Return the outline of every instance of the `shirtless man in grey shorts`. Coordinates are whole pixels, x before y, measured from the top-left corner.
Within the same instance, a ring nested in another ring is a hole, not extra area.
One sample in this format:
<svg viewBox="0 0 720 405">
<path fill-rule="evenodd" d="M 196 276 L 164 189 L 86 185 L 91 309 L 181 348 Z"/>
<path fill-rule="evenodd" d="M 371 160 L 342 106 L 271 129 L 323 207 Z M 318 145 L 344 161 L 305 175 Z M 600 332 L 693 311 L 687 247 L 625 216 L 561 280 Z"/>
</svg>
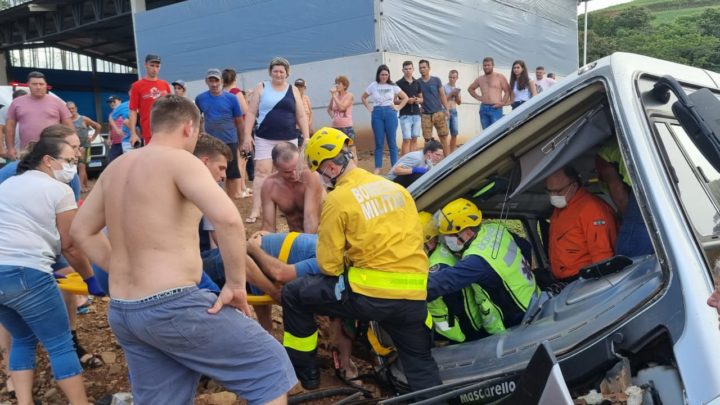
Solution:
<svg viewBox="0 0 720 405">
<path fill-rule="evenodd" d="M 275 172 L 266 179 L 262 186 L 261 195 L 263 222 L 262 230 L 270 232 L 277 232 L 276 225 L 276 209 L 278 209 L 285 215 L 290 231 L 305 233 L 317 233 L 322 202 L 325 194 L 319 175 L 311 172 L 305 165 L 299 174 L 297 168 L 300 157 L 297 146 L 288 142 L 283 142 L 273 147 L 272 154 L 272 160 Z"/>
<path fill-rule="evenodd" d="M 132 381 L 133 400 L 138 404 L 192 404 L 200 374 L 207 375 L 252 404 L 281 404 L 287 402 L 286 393 L 297 381 L 284 349 L 248 315 L 251 311 L 247 303 L 245 272 L 246 245 L 243 223 L 236 207 L 214 180 L 201 161 L 191 154 L 199 135 L 199 112 L 190 100 L 174 95 L 159 97 L 153 104 L 151 115 L 153 142 L 144 148 L 121 156 L 102 174 L 71 227 L 71 235 L 94 262 L 108 270 L 111 301 L 108 316 L 110 325 L 125 353 Z M 196 287 L 202 273 L 197 226 L 203 214 L 213 223 L 220 250 L 225 261 L 226 283 L 218 296 Z M 109 232 L 107 237 L 100 231 L 107 225 Z"/>
</svg>

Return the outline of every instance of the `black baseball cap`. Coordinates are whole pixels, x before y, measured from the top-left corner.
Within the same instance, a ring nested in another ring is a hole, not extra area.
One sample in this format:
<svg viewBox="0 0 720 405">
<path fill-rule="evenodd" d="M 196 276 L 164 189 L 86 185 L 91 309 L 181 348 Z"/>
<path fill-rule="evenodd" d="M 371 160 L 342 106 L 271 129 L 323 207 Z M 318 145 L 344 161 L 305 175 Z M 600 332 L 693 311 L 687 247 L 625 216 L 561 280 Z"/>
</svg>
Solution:
<svg viewBox="0 0 720 405">
<path fill-rule="evenodd" d="M 300 78 L 294 82 L 294 85 L 297 87 L 306 87 L 306 83 L 304 79 Z"/>
<path fill-rule="evenodd" d="M 159 55 L 153 54 L 147 54 L 145 58 L 145 63 L 152 62 L 156 62 L 161 63 L 161 59 Z"/>
<path fill-rule="evenodd" d="M 114 95 L 112 95 L 108 97 L 106 101 L 108 103 L 110 103 L 115 100 L 121 101 L 122 100 L 118 97 Z"/>
</svg>

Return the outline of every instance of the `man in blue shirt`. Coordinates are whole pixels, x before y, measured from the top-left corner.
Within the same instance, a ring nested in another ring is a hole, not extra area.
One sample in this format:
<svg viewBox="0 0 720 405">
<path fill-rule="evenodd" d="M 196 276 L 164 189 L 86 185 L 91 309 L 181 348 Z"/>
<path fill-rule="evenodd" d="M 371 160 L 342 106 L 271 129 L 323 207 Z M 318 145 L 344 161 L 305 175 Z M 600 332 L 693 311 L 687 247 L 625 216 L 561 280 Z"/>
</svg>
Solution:
<svg viewBox="0 0 720 405">
<path fill-rule="evenodd" d="M 229 146 L 232 152 L 232 160 L 228 162 L 227 173 L 225 184 L 227 194 L 234 199 L 238 199 L 242 197 L 240 193 L 241 188 L 238 161 L 238 143 L 242 136 L 242 113 L 240 105 L 236 96 L 228 92 L 223 91 L 222 82 L 222 72 L 218 69 L 213 68 L 208 70 L 205 81 L 209 90 L 197 96 L 195 102 L 203 116 L 205 132 L 219 139 Z"/>
<path fill-rule="evenodd" d="M 432 137 L 433 126 L 436 129 L 438 136 L 443 147 L 444 155 L 448 156 L 450 152 L 447 137 L 449 133 L 448 121 L 449 117 L 449 111 L 447 99 L 442 82 L 438 77 L 430 76 L 430 66 L 429 61 L 422 59 L 419 63 L 419 68 L 421 75 L 419 82 L 422 93 L 423 100 L 421 122 L 423 137 L 427 143 Z"/>
</svg>

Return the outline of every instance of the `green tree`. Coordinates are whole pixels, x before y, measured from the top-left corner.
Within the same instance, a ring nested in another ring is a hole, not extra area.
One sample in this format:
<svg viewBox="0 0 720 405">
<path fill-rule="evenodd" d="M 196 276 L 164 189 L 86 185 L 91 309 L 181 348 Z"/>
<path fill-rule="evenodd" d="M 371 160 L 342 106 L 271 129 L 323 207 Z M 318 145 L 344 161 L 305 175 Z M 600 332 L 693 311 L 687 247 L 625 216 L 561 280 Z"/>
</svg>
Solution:
<svg viewBox="0 0 720 405">
<path fill-rule="evenodd" d="M 720 10 L 708 8 L 697 18 L 696 23 L 700 34 L 720 38 Z"/>
<path fill-rule="evenodd" d="M 591 15 L 589 21 L 588 42 L 588 60 L 594 60 L 619 51 L 636 53 L 712 70 L 720 72 L 720 11 L 709 9 L 699 15 L 679 18 L 671 24 L 650 25 L 651 16 L 646 9 L 632 7 L 614 15 L 604 15 L 598 19 Z M 579 38 L 582 44 L 582 33 Z"/>
<path fill-rule="evenodd" d="M 612 21 L 616 34 L 619 29 L 638 30 L 645 30 L 650 28 L 650 23 L 652 16 L 646 8 L 633 6 L 620 12 Z"/>
</svg>

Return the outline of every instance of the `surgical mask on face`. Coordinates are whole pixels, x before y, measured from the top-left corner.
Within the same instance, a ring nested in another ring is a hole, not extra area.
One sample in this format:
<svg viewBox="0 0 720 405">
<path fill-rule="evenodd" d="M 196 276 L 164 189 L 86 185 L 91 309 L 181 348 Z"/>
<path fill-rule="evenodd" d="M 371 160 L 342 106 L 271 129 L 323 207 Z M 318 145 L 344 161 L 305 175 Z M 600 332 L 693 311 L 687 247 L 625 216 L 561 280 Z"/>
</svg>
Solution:
<svg viewBox="0 0 720 405">
<path fill-rule="evenodd" d="M 554 195 L 550 196 L 550 204 L 557 208 L 565 208 L 567 205 L 567 201 L 565 196 L 563 195 L 558 196 Z"/>
<path fill-rule="evenodd" d="M 445 235 L 444 237 L 445 245 L 453 252 L 460 252 L 464 248 L 466 241 L 462 241 L 459 236 L 453 235 Z"/>
<path fill-rule="evenodd" d="M 66 162 L 62 164 L 63 169 L 59 170 L 53 170 L 54 177 L 59 181 L 68 184 L 74 178 L 77 173 L 77 166 L 73 164 Z"/>
<path fill-rule="evenodd" d="M 573 186 L 569 185 L 567 189 L 563 195 L 550 195 L 550 203 L 555 207 L 561 209 L 566 207 L 567 205 L 567 194 L 571 191 Z"/>
</svg>

